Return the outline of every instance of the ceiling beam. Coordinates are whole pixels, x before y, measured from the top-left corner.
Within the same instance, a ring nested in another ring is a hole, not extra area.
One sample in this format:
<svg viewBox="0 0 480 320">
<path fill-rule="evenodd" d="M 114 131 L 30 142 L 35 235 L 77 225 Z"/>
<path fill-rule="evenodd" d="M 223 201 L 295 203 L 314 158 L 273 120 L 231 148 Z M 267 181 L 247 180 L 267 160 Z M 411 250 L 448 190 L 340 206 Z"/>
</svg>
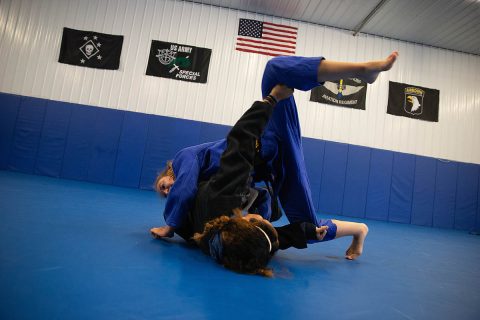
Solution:
<svg viewBox="0 0 480 320">
<path fill-rule="evenodd" d="M 381 8 L 382 7 L 390 0 L 381 0 L 377 5 L 367 16 L 364 20 L 360 22 L 354 30 L 353 36 L 356 36 L 360 31 L 371 19 Z"/>
</svg>

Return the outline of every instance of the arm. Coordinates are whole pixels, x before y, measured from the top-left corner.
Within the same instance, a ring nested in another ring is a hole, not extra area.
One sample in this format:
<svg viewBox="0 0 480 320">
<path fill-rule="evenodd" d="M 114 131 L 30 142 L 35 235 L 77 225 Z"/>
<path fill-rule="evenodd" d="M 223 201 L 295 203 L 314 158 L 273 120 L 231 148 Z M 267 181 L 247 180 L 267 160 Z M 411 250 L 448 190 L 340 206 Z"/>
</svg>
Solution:
<svg viewBox="0 0 480 320">
<path fill-rule="evenodd" d="M 178 152 L 173 161 L 173 167 L 176 179 L 168 195 L 164 211 L 164 217 L 167 225 L 160 227 L 150 229 L 151 234 L 156 238 L 172 237 L 175 230 L 185 224 L 188 214 L 194 201 L 197 190 L 197 183 L 200 172 L 199 165 L 195 153 L 189 149 L 185 149 Z"/>
<path fill-rule="evenodd" d="M 307 243 L 310 241 L 321 241 L 325 236 L 329 227 L 325 226 L 317 227 L 313 224 L 308 222 L 297 222 L 291 224 L 280 227 L 274 227 L 277 231 L 279 238 L 279 249 L 284 250 L 290 247 L 294 247 L 300 249 L 307 248 Z"/>
<path fill-rule="evenodd" d="M 200 174 L 200 168 L 197 159 L 196 154 L 182 150 L 176 156 L 173 163 L 173 167 L 176 177 L 175 182 L 171 189 L 166 202 L 164 213 L 165 222 L 169 226 L 175 228 L 179 227 L 184 223 L 193 204 L 197 191 L 198 178 Z"/>
</svg>

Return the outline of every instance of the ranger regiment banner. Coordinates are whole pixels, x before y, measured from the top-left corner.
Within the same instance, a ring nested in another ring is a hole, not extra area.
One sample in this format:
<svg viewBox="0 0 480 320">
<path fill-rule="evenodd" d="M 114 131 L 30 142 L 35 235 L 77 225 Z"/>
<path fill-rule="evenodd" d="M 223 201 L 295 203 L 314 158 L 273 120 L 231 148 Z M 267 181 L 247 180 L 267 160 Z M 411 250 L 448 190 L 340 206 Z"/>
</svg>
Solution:
<svg viewBox="0 0 480 320">
<path fill-rule="evenodd" d="M 423 120 L 427 121 L 438 122 L 439 104 L 439 90 L 410 85 L 408 84 L 398 83 L 390 81 L 389 84 L 389 92 L 387 112 L 389 114 Z"/>
<path fill-rule="evenodd" d="M 350 79 L 342 79 L 336 82 L 326 81 L 323 86 L 317 87 L 311 90 L 310 101 L 357 109 L 365 110 L 366 93 L 367 89 L 367 83 L 355 78 Z"/>
<path fill-rule="evenodd" d="M 59 62 L 62 63 L 93 68 L 106 69 L 110 69 L 115 70 L 119 68 L 120 58 L 123 41 L 123 36 L 106 34 L 90 31 L 84 31 L 66 28 L 63 28 L 63 33 L 59 58 Z"/>
<path fill-rule="evenodd" d="M 197 47 L 174 43 L 152 40 L 150 54 L 146 72 L 147 75 L 169 78 L 185 81 L 193 82 L 206 83 L 208 74 L 209 65 L 211 54 L 211 49 Z"/>
</svg>

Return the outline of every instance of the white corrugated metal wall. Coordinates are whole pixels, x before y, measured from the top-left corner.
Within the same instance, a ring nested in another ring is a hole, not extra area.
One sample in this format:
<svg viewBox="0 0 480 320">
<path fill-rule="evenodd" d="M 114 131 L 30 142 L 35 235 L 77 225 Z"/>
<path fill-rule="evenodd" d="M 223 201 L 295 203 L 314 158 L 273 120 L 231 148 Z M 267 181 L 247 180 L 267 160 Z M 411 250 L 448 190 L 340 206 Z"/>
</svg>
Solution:
<svg viewBox="0 0 480 320">
<path fill-rule="evenodd" d="M 428 156 L 475 163 L 480 163 L 480 89 L 480 57 L 377 37 L 364 35 L 354 37 L 348 32 L 332 28 L 183 1 L 163 0 L 93 0 L 87 1 L 65 0 L 1 0 L 0 5 L 0 91 L 4 92 L 76 103 L 232 125 L 253 100 L 260 98 L 260 82 L 263 69 L 268 57 L 234 51 L 235 37 L 239 18 L 245 17 L 297 26 L 299 30 L 297 54 L 307 56 L 322 55 L 333 60 L 356 61 L 382 58 L 396 48 L 401 52 L 400 60 L 390 72 L 381 75 L 378 81 L 369 88 L 366 111 L 351 110 L 309 102 L 309 93 L 295 92 L 304 136 Z M 197 84 L 145 76 L 151 39 L 169 41 L 209 48 L 213 51 L 207 84 Z M 120 70 L 108 71 L 70 66 L 57 62 L 63 27 L 125 35 Z M 389 80 L 440 89 L 440 122 L 433 123 L 386 115 Z"/>
</svg>

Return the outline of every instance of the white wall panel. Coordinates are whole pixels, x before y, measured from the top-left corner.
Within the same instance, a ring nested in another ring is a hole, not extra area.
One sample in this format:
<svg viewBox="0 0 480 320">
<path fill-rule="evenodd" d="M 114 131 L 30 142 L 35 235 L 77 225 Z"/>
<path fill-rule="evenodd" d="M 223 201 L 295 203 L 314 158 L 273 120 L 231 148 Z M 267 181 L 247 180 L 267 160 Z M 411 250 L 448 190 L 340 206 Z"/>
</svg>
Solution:
<svg viewBox="0 0 480 320">
<path fill-rule="evenodd" d="M 390 72 L 381 74 L 378 81 L 369 87 L 367 94 L 367 111 L 346 109 L 309 102 L 309 92 L 295 92 L 304 136 L 466 162 L 480 163 L 480 89 L 480 57 L 368 35 L 352 37 L 350 32 L 332 28 L 196 3 L 170 0 L 92 0 L 86 1 L 64 0 L 1 0 L 0 5 L 0 91 L 4 92 L 96 106 L 232 125 L 254 99 L 260 98 L 261 75 L 269 57 L 234 51 L 234 46 L 239 18 L 250 18 L 297 26 L 298 30 L 297 54 L 308 56 L 323 55 L 331 60 L 358 61 L 382 58 L 397 48 L 400 52 L 400 59 Z M 208 84 L 198 84 L 159 78 L 145 75 L 151 39 L 189 44 L 212 49 Z M 124 35 L 120 69 L 116 71 L 91 69 L 57 63 L 63 27 Z M 440 89 L 440 113 L 438 124 L 386 115 L 389 80 Z"/>
</svg>

